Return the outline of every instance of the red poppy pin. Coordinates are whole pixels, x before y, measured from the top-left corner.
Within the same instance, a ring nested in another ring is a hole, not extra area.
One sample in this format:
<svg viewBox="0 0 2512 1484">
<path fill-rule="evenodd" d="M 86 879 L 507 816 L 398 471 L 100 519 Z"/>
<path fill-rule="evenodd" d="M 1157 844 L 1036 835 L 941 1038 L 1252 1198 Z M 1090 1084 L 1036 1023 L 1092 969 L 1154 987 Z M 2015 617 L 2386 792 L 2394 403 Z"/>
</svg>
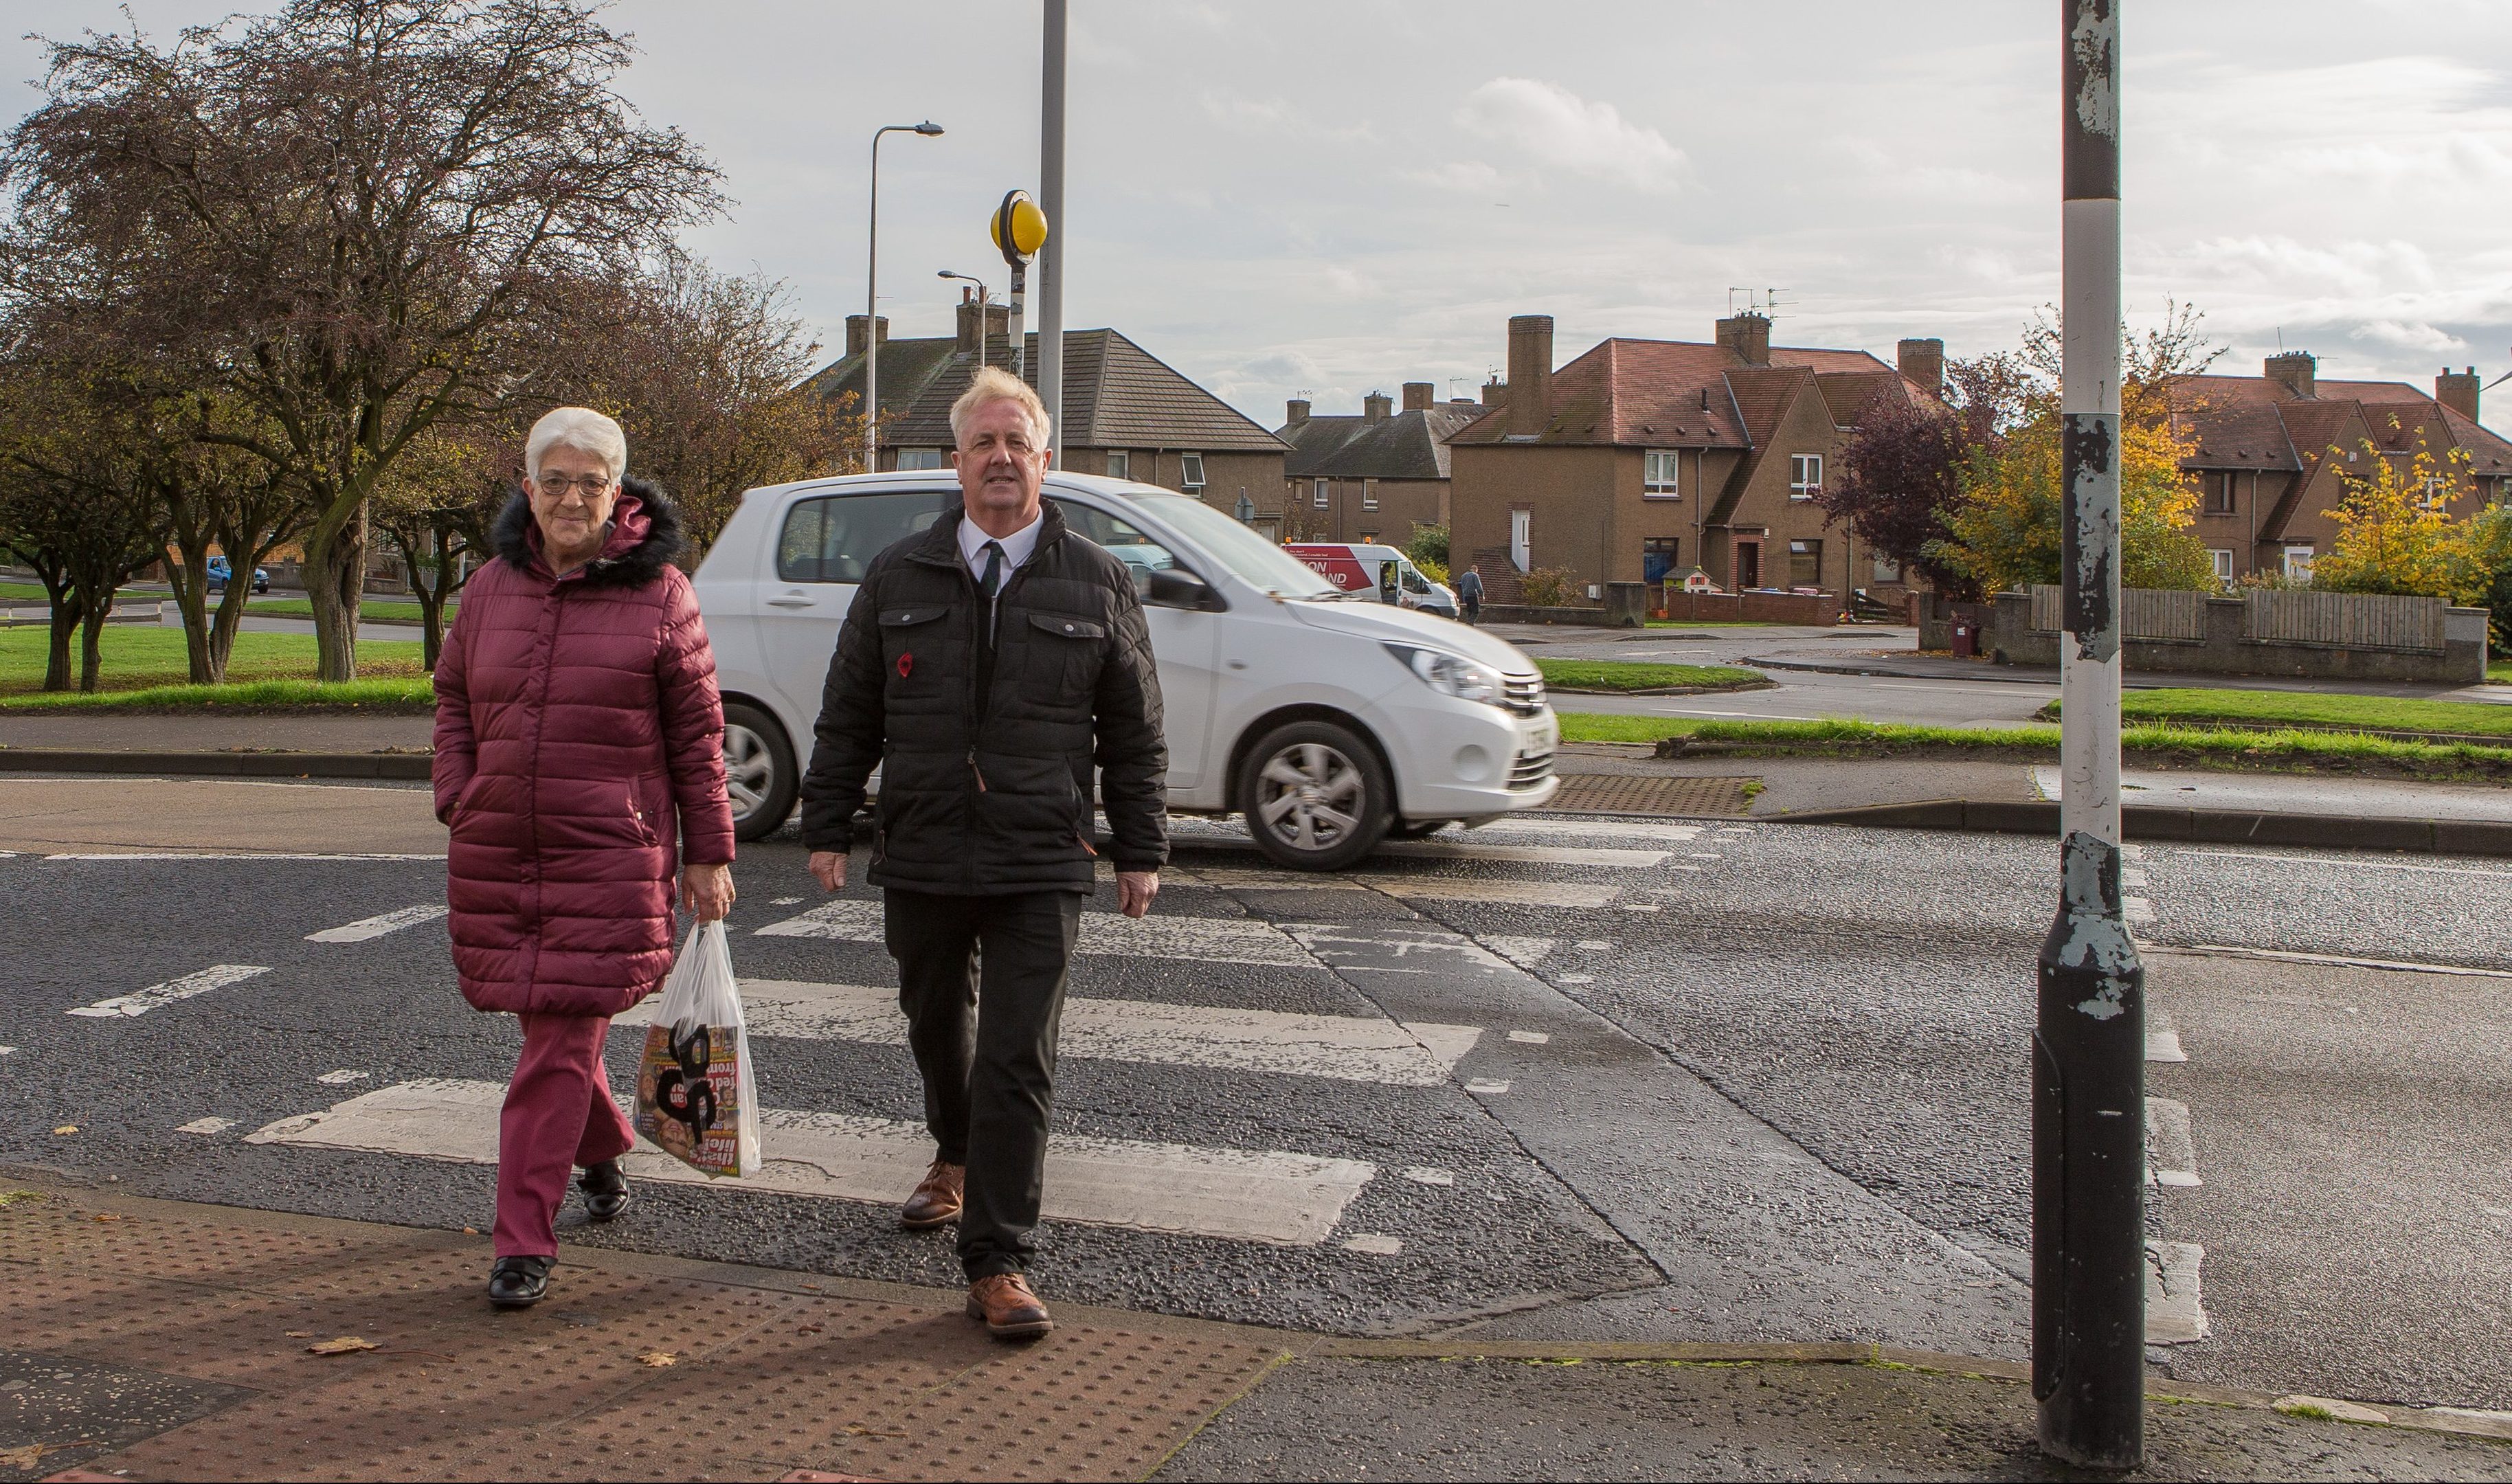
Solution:
<svg viewBox="0 0 2512 1484">
<path fill-rule="evenodd" d="M 897 661 L 896 669 L 899 676 L 903 681 L 910 676 L 913 666 L 913 657 L 912 652 L 902 652 Z"/>
</svg>

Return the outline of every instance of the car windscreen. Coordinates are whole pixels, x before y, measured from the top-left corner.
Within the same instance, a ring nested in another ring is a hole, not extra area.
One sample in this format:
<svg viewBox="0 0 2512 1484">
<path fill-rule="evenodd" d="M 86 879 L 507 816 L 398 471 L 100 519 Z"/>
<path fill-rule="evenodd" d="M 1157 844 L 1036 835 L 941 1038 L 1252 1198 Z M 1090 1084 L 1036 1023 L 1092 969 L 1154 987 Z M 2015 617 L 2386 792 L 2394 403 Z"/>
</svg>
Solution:
<svg viewBox="0 0 2512 1484">
<path fill-rule="evenodd" d="M 1235 575 L 1263 591 L 1285 599 L 1334 599 L 1341 593 L 1322 576 L 1245 525 L 1197 499 L 1177 494 L 1142 494 L 1131 496 L 1148 513 L 1174 527 Z"/>
</svg>

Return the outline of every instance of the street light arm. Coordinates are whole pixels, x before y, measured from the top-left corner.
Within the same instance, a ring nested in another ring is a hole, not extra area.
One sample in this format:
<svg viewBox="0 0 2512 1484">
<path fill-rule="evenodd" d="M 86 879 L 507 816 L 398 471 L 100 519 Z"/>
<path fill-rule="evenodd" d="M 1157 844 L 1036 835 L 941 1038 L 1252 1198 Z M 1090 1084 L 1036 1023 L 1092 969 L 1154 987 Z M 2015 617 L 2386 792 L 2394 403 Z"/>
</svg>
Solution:
<svg viewBox="0 0 2512 1484">
<path fill-rule="evenodd" d="M 891 132 L 907 132 L 929 137 L 941 136 L 945 130 L 928 119 L 921 124 L 881 126 L 872 135 L 867 241 L 867 304 L 865 328 L 865 472 L 876 472 L 879 435 L 877 381 L 880 336 L 878 307 L 878 171 L 882 137 Z"/>
</svg>

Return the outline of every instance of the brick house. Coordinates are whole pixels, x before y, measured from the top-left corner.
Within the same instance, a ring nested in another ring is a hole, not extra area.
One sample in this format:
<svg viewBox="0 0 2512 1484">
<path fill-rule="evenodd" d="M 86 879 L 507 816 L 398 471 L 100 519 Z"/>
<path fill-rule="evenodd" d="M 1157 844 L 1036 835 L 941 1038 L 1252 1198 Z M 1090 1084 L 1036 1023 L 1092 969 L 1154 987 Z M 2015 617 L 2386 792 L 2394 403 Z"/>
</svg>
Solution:
<svg viewBox="0 0 2512 1484">
<path fill-rule="evenodd" d="M 2267 357 L 2261 376 L 2203 375 L 2184 378 L 2173 387 L 2174 414 L 2181 432 L 2197 439 L 2197 449 L 2180 463 L 2201 494 L 2193 531 L 2214 556 L 2218 579 L 2229 583 L 2260 571 L 2306 576 L 2316 555 L 2328 551 L 2338 529 L 2328 512 L 2341 505 L 2350 465 L 2360 469 L 2367 441 L 2404 469 L 2419 448 L 2419 435 L 2438 459 L 2458 449 L 2471 456 L 2453 511 L 2463 516 L 2512 496 L 2512 444 L 2477 422 L 2480 383 L 2474 370 L 2439 374 L 2431 397 L 2403 382 L 2320 381 L 2313 355 L 2297 351 Z"/>
<path fill-rule="evenodd" d="M 1129 478 L 1195 494 L 1220 509 L 1235 511 L 1242 495 L 1253 505 L 1278 505 L 1286 446 L 1279 439 L 1111 328 L 1065 332 L 1061 465 L 1072 472 Z M 882 469 L 945 467 L 952 445 L 948 410 L 978 370 L 981 316 L 985 365 L 1011 366 L 1006 307 L 962 302 L 955 336 L 891 339 L 882 319 L 878 392 L 882 410 L 896 414 L 883 430 L 878 464 Z M 811 378 L 826 396 L 863 392 L 867 317 L 847 317 L 847 354 Z M 1025 378 L 1036 385 L 1037 336 L 1025 334 Z"/>
<path fill-rule="evenodd" d="M 1478 563 L 1495 603 L 1516 599 L 1516 574 L 1537 566 L 1569 568 L 1577 602 L 1611 581 L 1656 581 L 1699 567 L 1724 590 L 1801 589 L 1841 595 L 1862 586 L 1892 602 L 1904 591 L 1900 569 L 1859 546 L 1845 527 L 1830 527 L 1814 501 L 1862 410 L 1873 397 L 1935 397 L 1943 387 L 1943 344 L 1934 339 L 1901 341 L 1898 368 L 1862 351 L 1771 346 L 1769 318 L 1749 312 L 1717 321 L 1714 343 L 1608 338 L 1555 371 L 1550 315 L 1511 318 L 1507 386 L 1486 390 L 1498 406 L 1451 439 L 1452 552 Z"/>
<path fill-rule="evenodd" d="M 1291 449 L 1285 459 L 1284 539 L 1381 541 L 1402 547 L 1417 526 L 1447 526 L 1450 516 L 1450 439 L 1486 410 L 1475 401 L 1437 402 L 1432 382 L 1405 382 L 1401 411 L 1383 393 L 1369 393 L 1359 415 L 1314 415 L 1308 400 L 1288 401 L 1286 422 L 1276 434 Z"/>
</svg>

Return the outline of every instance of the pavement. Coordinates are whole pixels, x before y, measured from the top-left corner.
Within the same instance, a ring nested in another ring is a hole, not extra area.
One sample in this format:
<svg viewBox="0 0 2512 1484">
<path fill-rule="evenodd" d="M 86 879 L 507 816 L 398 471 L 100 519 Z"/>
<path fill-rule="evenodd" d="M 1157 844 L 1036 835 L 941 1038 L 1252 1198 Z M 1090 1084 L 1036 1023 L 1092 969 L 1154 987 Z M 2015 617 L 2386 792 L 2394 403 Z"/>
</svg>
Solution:
<svg viewBox="0 0 2512 1484">
<path fill-rule="evenodd" d="M 1552 819 L 1410 843 L 1351 874 L 1285 877 L 1224 826 L 1185 821 L 1158 913 L 1125 925 L 1103 887 L 1074 968 L 1038 1281 L 1077 1335 L 1262 1332 L 1271 1370 L 1164 1465 L 1179 1477 L 2037 1474 L 2022 1393 L 2029 1203 L 2022 1076 L 2054 861 L 2046 840 L 1717 820 Z M 2150 1359 L 2158 1388 L 2242 1404 L 2155 1410 L 2158 1470 L 2191 1476 L 2512 1474 L 2512 1455 L 2373 1455 L 2398 1435 L 2260 1411 L 2285 1394 L 2347 1398 L 2412 1424 L 2512 1409 L 2498 1316 L 2512 1301 L 2512 1194 L 2495 1152 L 2511 1141 L 2512 869 L 2482 861 L 2150 843 L 2131 848 L 2128 907 L 2150 955 Z M 479 1323 L 497 1089 L 515 1054 L 511 1023 L 462 1006 L 444 961 L 442 839 L 419 787 L 116 779 L 110 818 L 73 832 L 54 779 L 0 779 L 1 887 L 15 907 L 0 1165 L 48 1200 L 181 1202 L 184 1221 L 387 1224 L 395 1241 L 439 1242 L 389 1309 L 267 1327 L 463 1356 Z M 810 891 L 797 841 L 744 846 L 734 922 L 773 1160 L 756 1183 L 703 1185 L 641 1153 L 639 1208 L 608 1228 L 563 1218 L 571 1260 L 548 1314 L 593 1332 L 617 1314 L 607 1264 L 742 1264 L 675 1277 L 948 1310 L 957 1298 L 946 1237 L 898 1233 L 887 1213 L 927 1158 L 874 893 Z M 47 1303 L 92 1339 L 18 1338 L 21 1415 L 63 1417 L 47 1445 L 248 1398 L 176 1385 L 238 1386 L 280 1404 L 311 1383 L 188 1369 L 156 1288 L 135 1311 Z M 880 1473 L 1017 1471 L 828 1451 L 808 1439 L 740 1461 Z M 693 1344 L 688 1372 L 599 1376 L 559 1403 L 587 1442 L 609 1397 L 717 1372 Z M 301 1298 L 307 1264 L 289 1256 L 232 1264 L 235 1312 Z M 911 1437 L 774 1371 L 787 1414 Z M 318 1359 L 283 1347 L 255 1363 L 410 1369 L 429 1357 Z M 72 1393 L 85 1384 L 158 1409 L 118 1423 Z M 609 1050 L 616 1086 L 635 1060 L 634 1016 Z M 413 1471 L 516 1468 L 461 1453 Z M 559 1452 L 552 1472 L 635 1472 Z M 0 1235 L 0 1262 L 35 1260 L 41 1244 Z M 147 1273 L 116 1248 L 82 1270 Z M 153 1250 L 220 1251 L 184 1228 Z M 298 1472 L 361 1472 L 330 1457 Z"/>
</svg>

